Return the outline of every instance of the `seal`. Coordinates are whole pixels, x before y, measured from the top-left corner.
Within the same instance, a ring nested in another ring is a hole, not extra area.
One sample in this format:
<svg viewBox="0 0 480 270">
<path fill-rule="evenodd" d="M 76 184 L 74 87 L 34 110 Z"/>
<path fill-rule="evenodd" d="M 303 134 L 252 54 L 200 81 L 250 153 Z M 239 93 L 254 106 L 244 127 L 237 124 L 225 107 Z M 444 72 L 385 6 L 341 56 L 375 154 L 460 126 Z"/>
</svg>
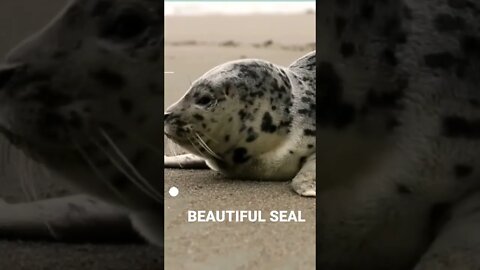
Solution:
<svg viewBox="0 0 480 270">
<path fill-rule="evenodd" d="M 255 59 L 245 59 L 228 62 L 213 68 L 196 80 L 181 99 L 166 110 L 164 118 L 164 132 L 167 137 L 191 153 L 189 154 L 165 158 L 165 167 L 196 167 L 203 163 L 212 169 L 220 172 L 230 178 L 249 179 L 272 181 L 277 180 L 292 180 L 292 188 L 299 194 L 305 196 L 316 196 L 315 170 L 316 150 L 315 145 L 316 123 L 316 54 L 313 50 L 287 67 L 282 67 L 263 60 Z"/>
</svg>

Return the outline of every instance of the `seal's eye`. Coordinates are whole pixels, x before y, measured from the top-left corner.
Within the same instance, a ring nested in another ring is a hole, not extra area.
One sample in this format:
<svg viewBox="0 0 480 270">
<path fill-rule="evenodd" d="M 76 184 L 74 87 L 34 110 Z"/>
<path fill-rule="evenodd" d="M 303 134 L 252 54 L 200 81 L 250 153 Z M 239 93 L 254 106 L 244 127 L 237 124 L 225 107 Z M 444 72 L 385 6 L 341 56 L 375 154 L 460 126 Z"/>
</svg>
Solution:
<svg viewBox="0 0 480 270">
<path fill-rule="evenodd" d="M 104 31 L 104 35 L 108 37 L 118 39 L 125 40 L 137 37 L 141 34 L 146 31 L 149 25 L 147 20 L 143 16 L 137 12 L 131 12 L 131 11 L 120 15 L 114 21 L 111 26 Z"/>
<path fill-rule="evenodd" d="M 212 98 L 208 96 L 203 96 L 199 99 L 198 99 L 196 103 L 199 105 L 205 106 L 211 103 L 212 102 Z"/>
</svg>

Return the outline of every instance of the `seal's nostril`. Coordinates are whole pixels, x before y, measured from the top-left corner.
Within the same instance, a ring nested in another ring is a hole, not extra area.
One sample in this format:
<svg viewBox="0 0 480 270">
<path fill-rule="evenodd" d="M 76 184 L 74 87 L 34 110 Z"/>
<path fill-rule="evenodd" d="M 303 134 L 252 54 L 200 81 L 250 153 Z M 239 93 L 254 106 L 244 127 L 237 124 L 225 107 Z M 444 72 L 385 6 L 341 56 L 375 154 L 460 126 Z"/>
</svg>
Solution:
<svg viewBox="0 0 480 270">
<path fill-rule="evenodd" d="M 164 114 L 164 121 L 166 121 L 169 117 L 171 114 L 172 113 L 167 112 L 165 113 Z"/>
<path fill-rule="evenodd" d="M 22 65 L 12 65 L 10 66 L 0 66 L 0 89 L 2 88 L 12 79 L 16 72 L 17 72 L 21 69 Z"/>
</svg>

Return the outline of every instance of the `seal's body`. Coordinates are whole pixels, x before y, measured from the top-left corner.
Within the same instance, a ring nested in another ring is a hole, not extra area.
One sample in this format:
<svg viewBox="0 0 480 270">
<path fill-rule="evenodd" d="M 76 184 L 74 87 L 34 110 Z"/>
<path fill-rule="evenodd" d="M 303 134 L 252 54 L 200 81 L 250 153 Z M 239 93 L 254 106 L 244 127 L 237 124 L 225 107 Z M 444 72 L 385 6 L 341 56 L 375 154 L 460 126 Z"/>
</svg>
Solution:
<svg viewBox="0 0 480 270">
<path fill-rule="evenodd" d="M 297 60 L 287 68 L 281 67 L 262 60 L 250 59 L 228 62 L 212 69 L 195 81 L 185 95 L 176 103 L 168 108 L 165 114 L 164 127 L 166 136 L 194 154 L 205 159 L 209 167 L 219 171 L 229 177 L 265 180 L 293 180 L 294 189 L 301 195 L 315 196 L 315 164 L 316 80 L 316 59 L 314 51 Z M 166 164 L 175 166 L 175 162 L 185 158 L 168 159 Z"/>
</svg>

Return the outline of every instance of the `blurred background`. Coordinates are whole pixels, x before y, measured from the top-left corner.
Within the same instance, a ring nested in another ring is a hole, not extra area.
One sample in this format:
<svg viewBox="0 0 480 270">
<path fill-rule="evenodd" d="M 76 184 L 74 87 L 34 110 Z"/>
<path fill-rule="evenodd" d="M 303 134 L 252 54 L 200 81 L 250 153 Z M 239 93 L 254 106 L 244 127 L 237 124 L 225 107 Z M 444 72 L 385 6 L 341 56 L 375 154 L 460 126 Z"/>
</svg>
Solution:
<svg viewBox="0 0 480 270">
<path fill-rule="evenodd" d="M 159 250 L 148 245 L 117 245 L 67 244 L 47 242 L 36 242 L 8 241 L 0 239 L 0 269 L 19 270 L 43 270 L 47 269 L 56 270 L 60 269 L 71 270 L 103 270 L 110 269 L 121 270 L 144 269 L 163 269 L 163 264 L 159 259 Z M 0 169 L 0 208 L 3 200 L 9 203 L 14 203 L 33 200 L 32 191 L 37 199 L 63 196 L 74 192 L 70 187 L 54 178 L 39 167 L 34 165 L 20 153 L 11 147 L 10 163 L 3 163 Z M 66 4 L 69 0 L 0 0 L 0 59 L 22 40 L 45 26 Z M 4 139 L 0 135 L 0 158 L 4 157 L 6 145 Z M 0 225 L 2 222 L 2 216 L 0 211 Z"/>
<path fill-rule="evenodd" d="M 171 269 L 226 269 L 233 265 L 250 265 L 247 269 L 313 269 L 315 250 L 315 204 L 291 193 L 287 184 L 252 183 L 247 192 L 237 192 L 240 185 L 213 179 L 213 173 L 208 172 L 185 174 L 173 170 L 165 180 L 167 185 L 175 184 L 181 188 L 181 195 L 174 200 L 170 198 L 165 202 L 167 219 L 165 225 L 168 247 L 165 255 L 170 258 Z M 244 58 L 261 58 L 285 66 L 315 48 L 315 2 L 172 2 L 166 1 L 165 6 L 165 70 L 173 73 L 158 75 L 165 76 L 165 109 L 186 92 L 193 81 L 213 67 L 224 62 Z M 67 245 L 47 243 L 13 243 L 0 240 L 0 269 L 103 269 L 156 269 L 158 255 L 155 249 L 129 245 L 117 246 Z M 209 205 L 216 202 L 218 207 L 248 207 L 252 208 L 277 207 L 303 209 L 307 219 L 314 221 L 303 225 L 283 223 L 273 227 L 244 224 L 231 228 L 220 224 L 187 226 L 183 218 L 185 209 L 202 204 Z M 0 57 L 4 56 L 7 52 L 22 40 L 42 28 L 66 4 L 68 0 L 0 0 Z M 71 193 L 71 189 L 47 175 L 33 171 L 21 154 L 12 149 L 11 161 L 6 167 L 0 168 L 0 205 L 2 199 L 10 203 L 20 202 L 32 199 L 27 196 L 21 183 L 35 190 L 37 198 L 57 197 Z M 265 259 L 272 256 L 279 259 L 272 265 Z M 5 147 L 5 141 L 0 136 L 0 147 Z M 184 178 L 185 187 L 178 182 Z M 190 252 L 187 260 L 185 251 Z M 234 192 L 239 197 L 231 197 Z M 219 184 L 224 186 L 215 188 Z"/>
</svg>

